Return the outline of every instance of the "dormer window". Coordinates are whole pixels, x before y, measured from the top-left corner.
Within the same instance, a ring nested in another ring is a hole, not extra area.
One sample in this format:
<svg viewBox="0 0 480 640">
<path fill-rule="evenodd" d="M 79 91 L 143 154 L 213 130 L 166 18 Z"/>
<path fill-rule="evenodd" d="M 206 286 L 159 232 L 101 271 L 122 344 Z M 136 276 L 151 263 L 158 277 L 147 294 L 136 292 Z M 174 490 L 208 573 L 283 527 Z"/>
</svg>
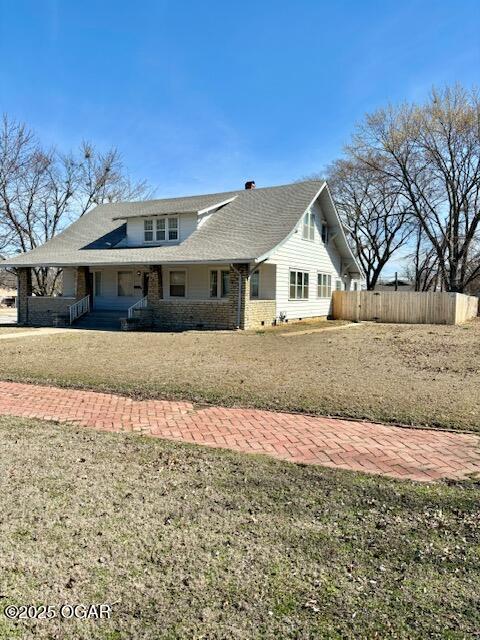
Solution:
<svg viewBox="0 0 480 640">
<path fill-rule="evenodd" d="M 303 221 L 303 238 L 309 240 L 314 241 L 315 225 L 315 213 L 310 208 L 305 214 Z"/>
<path fill-rule="evenodd" d="M 168 237 L 169 241 L 178 240 L 178 218 L 168 218 Z"/>
<path fill-rule="evenodd" d="M 144 242 L 154 242 L 175 241 L 179 239 L 179 228 L 178 217 L 170 217 L 166 218 L 148 219 L 144 220 Z"/>
</svg>

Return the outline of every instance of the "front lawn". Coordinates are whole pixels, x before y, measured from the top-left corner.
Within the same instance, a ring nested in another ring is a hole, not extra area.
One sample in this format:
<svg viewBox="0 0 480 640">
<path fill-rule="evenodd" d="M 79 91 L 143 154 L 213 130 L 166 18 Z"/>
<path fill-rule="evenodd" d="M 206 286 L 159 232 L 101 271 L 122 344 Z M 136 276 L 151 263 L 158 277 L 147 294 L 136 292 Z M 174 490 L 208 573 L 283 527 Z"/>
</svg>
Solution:
<svg viewBox="0 0 480 640">
<path fill-rule="evenodd" d="M 152 639 L 231 638 L 239 639 L 318 638 L 472 638 L 480 627 L 480 599 L 478 484 L 422 485 L 281 462 L 272 459 L 161 441 L 133 435 L 95 433 L 89 430 L 15 418 L 0 418 L 0 481 L 2 500 L 0 519 L 0 589 L 2 610 L 9 604 L 115 603 L 111 621 L 66 621 L 10 622 L 0 615 L 0 638 Z"/>
<path fill-rule="evenodd" d="M 67 332 L 52 336 L 0 341 L 0 377 L 4 379 L 30 381 L 114 391 L 139 397 L 178 398 L 228 405 L 234 404 L 426 425 L 480 430 L 480 404 L 477 397 L 480 384 L 480 321 L 475 321 L 464 326 L 398 325 L 365 324 L 314 333 L 285 335 L 270 331 L 252 333 L 218 332 L 152 333 Z"/>
</svg>

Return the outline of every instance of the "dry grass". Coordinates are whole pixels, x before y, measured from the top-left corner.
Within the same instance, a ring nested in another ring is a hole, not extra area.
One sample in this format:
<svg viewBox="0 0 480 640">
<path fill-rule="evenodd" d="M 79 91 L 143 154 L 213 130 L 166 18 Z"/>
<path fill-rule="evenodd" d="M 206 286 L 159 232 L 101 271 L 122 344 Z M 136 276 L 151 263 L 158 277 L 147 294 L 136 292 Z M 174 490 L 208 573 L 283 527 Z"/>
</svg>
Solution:
<svg viewBox="0 0 480 640">
<path fill-rule="evenodd" d="M 18 333 L 33 333 L 38 330 L 31 328 L 12 327 L 8 326 L 2 326 L 0 323 L 0 336 L 3 335 Z"/>
<path fill-rule="evenodd" d="M 51 639 L 182 639 L 395 638 L 472 638 L 480 627 L 478 549 L 480 531 L 478 486 L 473 483 L 429 486 L 279 462 L 271 459 L 160 441 L 131 435 L 95 433 L 84 429 L 0 417 L 0 485 L 3 505 L 0 514 L 0 579 L 1 609 L 10 604 L 115 603 L 111 621 L 48 621 L 11 623 L 0 615 L 0 638 Z"/>
<path fill-rule="evenodd" d="M 151 333 L 66 332 L 55 336 L 2 341 L 0 352 L 0 376 L 5 379 L 35 381 L 60 385 L 95 388 L 145 397 L 184 398 L 194 401 L 262 407 L 454 428 L 480 429 L 480 404 L 477 397 L 480 384 L 480 321 L 462 326 L 396 325 L 364 324 L 356 328 L 283 337 L 276 332 L 252 333 L 219 332 Z"/>
</svg>

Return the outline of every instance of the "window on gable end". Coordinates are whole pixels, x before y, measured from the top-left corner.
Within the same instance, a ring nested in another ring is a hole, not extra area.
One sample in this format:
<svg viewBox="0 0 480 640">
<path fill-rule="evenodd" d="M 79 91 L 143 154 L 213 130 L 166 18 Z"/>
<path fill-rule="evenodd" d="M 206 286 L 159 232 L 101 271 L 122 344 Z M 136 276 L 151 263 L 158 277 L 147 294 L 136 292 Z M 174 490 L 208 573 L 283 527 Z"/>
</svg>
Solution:
<svg viewBox="0 0 480 640">
<path fill-rule="evenodd" d="M 310 209 L 305 213 L 303 220 L 303 238 L 313 241 L 314 240 L 315 226 L 315 215 L 314 210 Z"/>
<path fill-rule="evenodd" d="M 329 236 L 328 224 L 322 223 L 321 228 L 321 233 L 322 241 L 325 245 L 328 244 Z"/>
</svg>

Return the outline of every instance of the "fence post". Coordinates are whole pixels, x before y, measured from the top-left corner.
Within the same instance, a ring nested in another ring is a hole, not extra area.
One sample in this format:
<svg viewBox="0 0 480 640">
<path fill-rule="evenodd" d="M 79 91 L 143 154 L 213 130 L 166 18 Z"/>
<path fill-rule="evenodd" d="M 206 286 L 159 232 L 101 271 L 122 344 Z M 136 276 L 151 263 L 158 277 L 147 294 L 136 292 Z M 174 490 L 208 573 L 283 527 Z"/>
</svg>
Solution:
<svg viewBox="0 0 480 640">
<path fill-rule="evenodd" d="M 357 288 L 356 295 L 356 303 L 355 320 L 356 322 L 360 322 L 361 316 L 361 296 L 360 298 L 361 290 Z"/>
</svg>

